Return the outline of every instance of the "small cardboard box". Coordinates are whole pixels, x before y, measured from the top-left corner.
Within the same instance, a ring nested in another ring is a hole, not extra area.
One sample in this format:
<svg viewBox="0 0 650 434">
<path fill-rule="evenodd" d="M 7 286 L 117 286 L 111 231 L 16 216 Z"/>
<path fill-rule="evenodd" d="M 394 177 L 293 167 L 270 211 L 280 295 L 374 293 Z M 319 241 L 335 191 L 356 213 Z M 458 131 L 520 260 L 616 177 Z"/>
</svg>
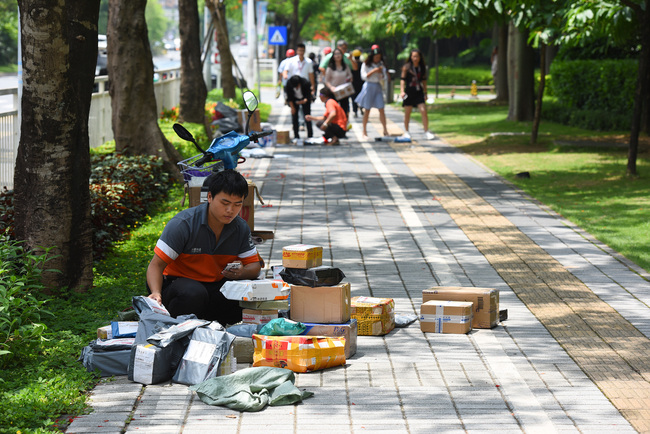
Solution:
<svg viewBox="0 0 650 434">
<path fill-rule="evenodd" d="M 282 265 L 286 268 L 293 268 L 306 269 L 321 266 L 322 264 L 322 258 L 323 250 L 321 246 L 302 244 L 294 244 L 296 245 L 285 246 L 282 253 L 283 261 Z"/>
<path fill-rule="evenodd" d="M 108 326 L 99 327 L 97 330 L 97 338 L 105 340 L 114 338 L 113 337 L 112 332 L 112 325 L 106 325 Z"/>
<path fill-rule="evenodd" d="M 423 303 L 433 300 L 465 301 L 473 303 L 473 313 L 472 328 L 491 328 L 496 326 L 499 319 L 499 294 L 496 289 L 488 288 L 462 287 L 433 287 L 423 291 Z"/>
<path fill-rule="evenodd" d="M 242 322 L 246 323 L 255 324 L 267 324 L 270 320 L 278 318 L 278 311 L 271 309 L 242 309 Z"/>
<path fill-rule="evenodd" d="M 281 130 L 277 131 L 277 144 L 289 144 L 290 132 L 287 130 Z"/>
<path fill-rule="evenodd" d="M 349 282 L 343 284 L 331 287 L 314 287 L 291 285 L 290 310 L 290 318 L 295 321 L 303 322 L 327 324 L 338 323 L 336 324 L 345 323 L 350 320 L 350 303 L 351 291 Z"/>
<path fill-rule="evenodd" d="M 231 351 L 236 359 L 237 363 L 253 363 L 253 354 L 254 350 L 252 338 L 248 337 L 237 336 L 234 341 L 233 346 Z"/>
<path fill-rule="evenodd" d="M 420 327 L 423 332 L 459 334 L 465 334 L 471 331 L 472 314 L 473 306 L 473 302 L 437 300 L 432 300 L 421 305 L 420 320 Z"/>
<path fill-rule="evenodd" d="M 191 186 L 193 187 L 188 187 L 189 191 L 189 207 L 193 207 L 198 205 L 204 202 L 207 202 L 207 196 L 208 190 L 206 186 L 204 190 L 202 186 Z"/>
<path fill-rule="evenodd" d="M 256 301 L 239 301 L 239 306 L 245 309 L 262 310 L 289 310 L 289 305 L 288 300 L 278 300 Z M 277 278 L 273 280 L 278 280 Z"/>
<path fill-rule="evenodd" d="M 334 337 L 343 336 L 345 339 L 345 356 L 347 360 L 356 353 L 357 347 L 357 335 L 358 331 L 356 319 L 352 319 L 345 323 L 337 324 L 303 323 L 308 329 L 302 334 L 312 336 L 321 336 Z"/>
<path fill-rule="evenodd" d="M 259 109 L 256 109 L 251 115 L 249 123 L 249 131 L 251 132 L 255 131 L 258 132 L 262 131 L 260 113 Z M 238 123 L 242 126 L 243 130 L 246 126 L 247 119 L 249 114 L 248 110 L 243 109 L 238 111 Z"/>
<path fill-rule="evenodd" d="M 242 207 L 240 211 L 239 216 L 243 218 L 247 222 L 250 229 L 252 232 L 254 229 L 254 201 L 257 190 L 255 183 L 250 180 L 247 180 L 248 184 L 248 193 L 245 199 L 244 199 Z"/>
<path fill-rule="evenodd" d="M 394 302 L 393 299 L 387 298 L 365 297 L 356 296 L 351 299 L 351 317 L 357 319 L 358 323 L 358 335 L 363 336 L 378 336 L 388 334 L 395 326 Z"/>
</svg>

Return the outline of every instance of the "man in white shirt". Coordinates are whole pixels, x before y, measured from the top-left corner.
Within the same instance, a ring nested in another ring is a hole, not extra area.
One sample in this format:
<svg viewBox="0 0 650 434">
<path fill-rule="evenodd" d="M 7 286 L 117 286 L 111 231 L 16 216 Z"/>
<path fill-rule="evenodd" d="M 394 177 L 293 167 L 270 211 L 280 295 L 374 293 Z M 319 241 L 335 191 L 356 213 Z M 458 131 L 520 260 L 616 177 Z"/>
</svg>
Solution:
<svg viewBox="0 0 650 434">
<path fill-rule="evenodd" d="M 306 47 L 303 43 L 299 43 L 296 48 L 296 56 L 290 59 L 283 73 L 283 79 L 286 80 L 295 75 L 299 75 L 308 80 L 311 84 L 313 95 L 313 100 L 316 95 L 316 85 L 313 70 L 313 64 L 311 60 L 305 56 Z"/>
</svg>

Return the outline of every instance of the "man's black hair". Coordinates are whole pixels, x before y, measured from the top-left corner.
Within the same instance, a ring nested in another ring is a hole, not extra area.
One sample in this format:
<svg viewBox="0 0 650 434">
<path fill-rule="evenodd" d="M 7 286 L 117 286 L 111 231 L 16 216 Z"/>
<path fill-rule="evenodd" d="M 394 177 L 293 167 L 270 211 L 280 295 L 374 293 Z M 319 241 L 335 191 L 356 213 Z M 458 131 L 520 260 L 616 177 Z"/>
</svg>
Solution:
<svg viewBox="0 0 650 434">
<path fill-rule="evenodd" d="M 203 184 L 208 186 L 208 190 L 213 198 L 219 193 L 223 192 L 229 195 L 238 196 L 246 198 L 248 191 L 248 184 L 245 178 L 238 172 L 232 169 L 228 169 L 216 173 L 209 176 Z"/>
<path fill-rule="evenodd" d="M 306 48 L 305 44 L 301 42 L 302 43 L 298 43 L 296 46 L 296 50 L 298 48 L 303 48 L 307 49 Z"/>
</svg>

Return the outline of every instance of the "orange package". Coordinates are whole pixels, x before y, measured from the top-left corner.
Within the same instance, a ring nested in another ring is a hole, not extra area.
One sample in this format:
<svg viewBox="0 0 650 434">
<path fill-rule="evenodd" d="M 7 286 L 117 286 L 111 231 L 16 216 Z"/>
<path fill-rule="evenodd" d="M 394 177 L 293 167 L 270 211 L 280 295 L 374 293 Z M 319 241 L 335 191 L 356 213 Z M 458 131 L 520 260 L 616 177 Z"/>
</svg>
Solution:
<svg viewBox="0 0 650 434">
<path fill-rule="evenodd" d="M 305 336 L 269 336 L 253 334 L 254 351 L 253 358 L 253 367 L 263 366 L 284 368 L 297 372 L 308 372 L 328 368 L 345 364 L 345 337 Z"/>
</svg>

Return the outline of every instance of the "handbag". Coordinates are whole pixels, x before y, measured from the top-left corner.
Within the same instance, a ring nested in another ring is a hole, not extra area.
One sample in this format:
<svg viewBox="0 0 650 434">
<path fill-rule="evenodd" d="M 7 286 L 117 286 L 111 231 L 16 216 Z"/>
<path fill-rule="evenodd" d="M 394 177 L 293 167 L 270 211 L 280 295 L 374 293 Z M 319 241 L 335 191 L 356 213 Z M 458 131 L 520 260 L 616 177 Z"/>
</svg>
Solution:
<svg viewBox="0 0 650 434">
<path fill-rule="evenodd" d="M 355 92 L 353 85 L 349 82 L 336 86 L 333 92 L 336 99 L 338 100 L 352 96 Z"/>
</svg>

